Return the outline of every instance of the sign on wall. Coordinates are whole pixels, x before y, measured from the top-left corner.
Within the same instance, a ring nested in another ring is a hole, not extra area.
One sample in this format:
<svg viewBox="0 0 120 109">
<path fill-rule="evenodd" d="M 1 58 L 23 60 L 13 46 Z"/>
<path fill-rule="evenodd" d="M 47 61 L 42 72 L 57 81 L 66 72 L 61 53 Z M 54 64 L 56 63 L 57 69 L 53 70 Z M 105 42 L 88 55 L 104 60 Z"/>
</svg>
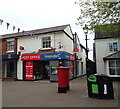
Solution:
<svg viewBox="0 0 120 109">
<path fill-rule="evenodd" d="M 70 55 L 70 60 L 75 61 L 75 56 L 74 55 Z"/>
<path fill-rule="evenodd" d="M 54 59 L 52 60 L 57 59 L 65 59 L 70 60 L 70 54 L 65 53 L 61 52 L 62 53 L 50 53 L 42 54 L 42 57 L 41 55 L 42 60 L 51 60 Z"/>
<path fill-rule="evenodd" d="M 33 74 L 33 61 L 27 61 L 25 65 L 25 79 L 28 80 L 33 80 L 34 75 Z"/>
<path fill-rule="evenodd" d="M 41 60 L 41 54 L 26 54 L 28 55 L 23 55 L 21 56 L 21 60 Z"/>
<path fill-rule="evenodd" d="M 24 54 L 21 56 L 21 60 L 26 61 L 26 60 L 30 61 L 31 59 L 31 61 L 34 60 L 56 60 L 60 59 L 73 60 L 74 61 L 75 60 L 74 55 L 71 55 L 67 53 L 61 52 L 59 53 L 52 53 L 38 54 Z"/>
<path fill-rule="evenodd" d="M 79 52 L 79 49 L 78 48 L 74 48 L 73 52 L 74 51 L 75 52 Z"/>
</svg>

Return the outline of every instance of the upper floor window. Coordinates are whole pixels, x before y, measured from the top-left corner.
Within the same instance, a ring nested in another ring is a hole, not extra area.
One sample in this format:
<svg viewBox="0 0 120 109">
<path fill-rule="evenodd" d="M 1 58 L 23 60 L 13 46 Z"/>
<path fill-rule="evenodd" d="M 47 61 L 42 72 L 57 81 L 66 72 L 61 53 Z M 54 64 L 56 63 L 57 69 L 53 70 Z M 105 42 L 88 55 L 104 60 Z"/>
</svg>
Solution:
<svg viewBox="0 0 120 109">
<path fill-rule="evenodd" d="M 114 43 L 109 43 L 109 51 L 118 51 L 118 43 L 116 42 L 112 42 Z"/>
<path fill-rule="evenodd" d="M 51 46 L 51 37 L 50 36 L 48 37 L 43 37 L 42 40 L 42 48 L 50 48 Z"/>
<path fill-rule="evenodd" d="M 7 40 L 7 51 L 10 52 L 12 51 L 13 53 L 14 49 L 14 40 Z"/>
</svg>

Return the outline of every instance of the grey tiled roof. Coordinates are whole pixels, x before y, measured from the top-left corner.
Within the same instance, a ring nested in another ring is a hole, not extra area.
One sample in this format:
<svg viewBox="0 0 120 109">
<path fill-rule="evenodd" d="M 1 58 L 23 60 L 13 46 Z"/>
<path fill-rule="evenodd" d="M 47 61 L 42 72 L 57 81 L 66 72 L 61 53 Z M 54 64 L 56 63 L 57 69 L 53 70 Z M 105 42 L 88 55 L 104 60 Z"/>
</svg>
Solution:
<svg viewBox="0 0 120 109">
<path fill-rule="evenodd" d="M 39 29 L 22 32 L 9 34 L 1 35 L 0 34 L 0 39 L 12 38 L 17 37 L 27 36 L 36 35 L 48 33 L 61 31 L 65 31 L 63 30 L 68 26 L 70 25 L 68 24 L 66 25 L 64 25 L 52 27 Z"/>
<path fill-rule="evenodd" d="M 103 58 L 105 60 L 116 59 L 120 59 L 120 51 L 118 51 L 114 53 Z"/>
</svg>

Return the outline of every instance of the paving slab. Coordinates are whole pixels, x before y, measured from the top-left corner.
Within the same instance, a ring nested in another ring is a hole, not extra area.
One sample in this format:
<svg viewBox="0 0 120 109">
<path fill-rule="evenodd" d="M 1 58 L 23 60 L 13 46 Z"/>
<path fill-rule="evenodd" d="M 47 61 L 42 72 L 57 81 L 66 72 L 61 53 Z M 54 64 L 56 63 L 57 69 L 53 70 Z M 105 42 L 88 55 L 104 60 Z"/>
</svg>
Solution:
<svg viewBox="0 0 120 109">
<path fill-rule="evenodd" d="M 114 92 L 115 99 L 97 99 L 89 98 L 88 96 L 87 87 L 86 76 L 83 76 L 70 81 L 70 88 L 71 90 L 66 93 L 58 93 L 58 86 L 57 82 L 49 82 L 48 80 L 30 81 L 3 81 L 2 84 L 2 106 L 5 107 L 118 107 L 119 105 L 119 88 L 120 82 L 113 82 Z"/>
<path fill-rule="evenodd" d="M 2 80 L 0 78 L 0 109 L 2 108 Z"/>
</svg>

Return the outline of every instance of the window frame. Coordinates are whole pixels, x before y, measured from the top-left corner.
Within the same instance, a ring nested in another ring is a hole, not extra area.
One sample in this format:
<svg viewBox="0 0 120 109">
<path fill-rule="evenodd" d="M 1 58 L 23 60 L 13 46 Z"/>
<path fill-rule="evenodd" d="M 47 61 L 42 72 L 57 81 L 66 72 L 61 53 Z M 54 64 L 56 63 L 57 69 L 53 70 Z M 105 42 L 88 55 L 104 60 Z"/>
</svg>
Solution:
<svg viewBox="0 0 120 109">
<path fill-rule="evenodd" d="M 7 52 L 14 52 L 14 50 L 15 44 L 14 39 L 10 39 L 8 40 L 7 41 Z"/>
<path fill-rule="evenodd" d="M 110 42 L 109 45 L 109 51 L 112 52 L 118 51 L 118 42 Z"/>
<path fill-rule="evenodd" d="M 113 51 L 118 51 L 118 42 L 113 42 Z"/>
<path fill-rule="evenodd" d="M 120 68 L 117 63 L 117 61 L 119 61 L 120 63 L 120 60 L 109 60 L 108 62 L 109 64 L 108 68 L 109 66 L 109 75 L 119 75 L 118 72 L 119 69 L 120 71 Z M 114 70 L 114 73 L 116 74 L 110 74 L 110 70 Z M 110 62 L 113 61 L 112 65 L 113 63 L 113 66 L 110 66 Z"/>
<path fill-rule="evenodd" d="M 50 49 L 51 47 L 51 36 L 45 36 L 47 37 L 42 37 L 42 49 Z M 48 38 L 48 39 L 47 40 L 47 38 Z"/>
</svg>

